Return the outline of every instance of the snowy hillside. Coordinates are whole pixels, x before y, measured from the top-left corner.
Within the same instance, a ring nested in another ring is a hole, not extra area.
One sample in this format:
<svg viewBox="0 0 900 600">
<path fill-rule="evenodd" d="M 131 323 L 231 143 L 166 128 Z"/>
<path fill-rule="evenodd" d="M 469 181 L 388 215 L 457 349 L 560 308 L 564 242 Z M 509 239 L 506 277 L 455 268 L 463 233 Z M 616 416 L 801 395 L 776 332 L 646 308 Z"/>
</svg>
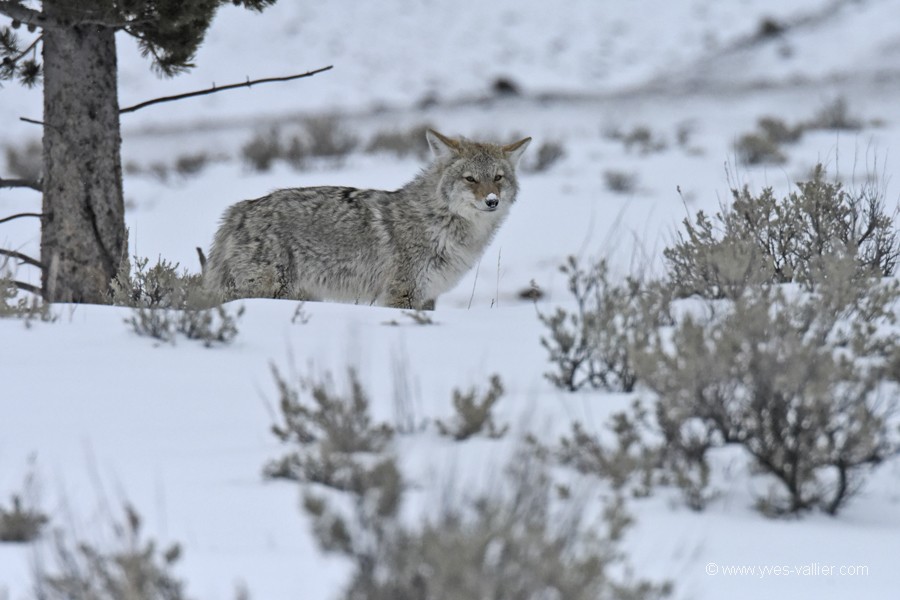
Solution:
<svg viewBox="0 0 900 600">
<path fill-rule="evenodd" d="M 409 389 L 417 420 L 448 419 L 453 389 L 483 388 L 495 372 L 506 387 L 495 417 L 511 429 L 502 440 L 449 441 L 432 427 L 399 437 L 394 444 L 402 469 L 414 490 L 405 509 L 410 520 L 437 510 L 449 480 L 470 489 L 490 488 L 524 434 L 551 445 L 578 420 L 590 431 L 603 431 L 610 415 L 647 393 L 562 392 L 543 377 L 550 368 L 535 305 L 519 295 L 534 282 L 544 293 L 536 307 L 545 313 L 572 302 L 558 268 L 568 255 L 608 257 L 617 278 L 636 269 L 658 270 L 682 219 L 697 210 L 716 211 L 736 184 L 787 192 L 819 162 L 852 187 L 877 174 L 890 211 L 898 204 L 900 163 L 900 4 L 894 0 L 833 1 L 710 0 L 554 3 L 506 0 L 490 3 L 420 0 L 308 3 L 284 0 L 260 15 L 223 7 L 190 73 L 172 80 L 158 80 L 127 37 L 120 37 L 120 105 L 194 89 L 334 65 L 334 70 L 301 81 L 263 85 L 154 107 L 121 117 L 131 254 L 174 261 L 197 272 L 196 247 L 208 247 L 225 207 L 281 187 L 334 184 L 395 190 L 413 177 L 426 159 L 365 149 L 377 135 L 429 124 L 445 134 L 511 142 L 526 134 L 536 139 L 525 156 L 518 202 L 478 267 L 438 301 L 433 325 L 421 325 L 392 309 L 307 302 L 308 323 L 293 319 L 296 302 L 247 300 L 235 342 L 211 349 L 187 340 L 163 345 L 133 333 L 127 308 L 55 305 L 55 323 L 0 319 L 0 508 L 34 475 L 31 497 L 61 531 L 102 544 L 112 542 L 108 526 L 125 500 L 141 511 L 147 536 L 183 545 L 176 571 L 193 599 L 231 598 L 241 586 L 257 600 L 338 598 L 352 571 L 349 562 L 318 549 L 296 484 L 263 480 L 262 467 L 284 451 L 271 432 L 279 396 L 269 367 L 296 374 L 331 372 L 342 389 L 347 367 L 357 368 L 377 419 L 394 423 L 398 390 Z M 622 545 L 635 578 L 672 582 L 676 599 L 895 598 L 900 587 L 900 460 L 878 466 L 863 489 L 836 518 L 815 512 L 798 519 L 767 519 L 752 507 L 760 483 L 741 453 L 722 453 L 716 499 L 702 512 L 689 511 L 669 489 L 627 502 L 635 521 Z M 250 167 L 243 149 L 254 137 L 295 135 L 309 119 L 325 116 L 358 142 L 340 159 L 312 157 L 298 170 L 280 160 L 263 173 Z M 797 142 L 784 145 L 781 164 L 744 165 L 734 145 L 766 115 L 791 123 L 812 122 L 841 103 L 859 128 L 809 128 Z M 34 566 L 52 558 L 52 535 L 32 544 L 0 543 L 0 600 L 30 599 Z M 0 90 L 0 146 L 22 148 L 40 134 L 20 116 L 41 118 L 41 92 L 8 84 Z M 0 247 L 37 256 L 41 236 L 33 218 L 0 223 Z M 854 567 L 854 574 L 726 575 L 727 566 L 812 566 Z M 0 190 L 0 216 L 39 209 L 38 195 L 29 190 Z M 563 155 L 544 170 L 534 164 L 544 144 L 559 146 Z M 37 270 L 21 264 L 15 278 L 38 285 Z M 200 156 L 199 169 L 178 169 L 179 160 Z M 497 94 L 500 77 L 515 85 L 518 93 Z M 587 490 L 594 510 L 608 489 Z"/>
</svg>

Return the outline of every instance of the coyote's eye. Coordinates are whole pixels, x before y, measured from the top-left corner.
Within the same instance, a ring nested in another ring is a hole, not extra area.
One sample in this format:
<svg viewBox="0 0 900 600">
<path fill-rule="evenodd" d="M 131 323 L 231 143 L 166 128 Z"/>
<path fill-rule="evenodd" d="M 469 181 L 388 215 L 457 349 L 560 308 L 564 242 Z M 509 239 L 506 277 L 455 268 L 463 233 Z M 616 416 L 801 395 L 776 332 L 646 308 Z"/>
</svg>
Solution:
<svg viewBox="0 0 900 600">
<path fill-rule="evenodd" d="M 494 176 L 494 181 L 497 182 L 501 181 L 503 177 L 503 175 L 502 174 L 498 174 Z"/>
<path fill-rule="evenodd" d="M 471 183 L 475 183 L 476 181 L 476 179 L 472 176 L 470 175 L 465 177 L 465 180 Z"/>
</svg>

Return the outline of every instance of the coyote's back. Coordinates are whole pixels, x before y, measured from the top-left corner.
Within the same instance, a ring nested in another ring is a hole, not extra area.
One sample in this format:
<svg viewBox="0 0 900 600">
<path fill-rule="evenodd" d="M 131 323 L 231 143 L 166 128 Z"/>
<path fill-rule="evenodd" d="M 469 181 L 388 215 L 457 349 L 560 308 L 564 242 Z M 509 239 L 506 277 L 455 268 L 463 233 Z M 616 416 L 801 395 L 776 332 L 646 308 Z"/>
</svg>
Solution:
<svg viewBox="0 0 900 600">
<path fill-rule="evenodd" d="M 261 198 L 239 202 L 228 209 L 217 232 L 204 271 L 204 285 L 225 300 L 244 297 L 261 297 L 315 300 L 325 299 L 417 309 L 433 307 L 436 297 L 450 289 L 479 258 L 507 214 L 518 190 L 515 167 L 530 138 L 505 146 L 452 139 L 429 130 L 427 137 L 435 156 L 434 162 L 410 183 L 395 192 L 344 187 L 319 187 L 283 189 Z"/>
</svg>

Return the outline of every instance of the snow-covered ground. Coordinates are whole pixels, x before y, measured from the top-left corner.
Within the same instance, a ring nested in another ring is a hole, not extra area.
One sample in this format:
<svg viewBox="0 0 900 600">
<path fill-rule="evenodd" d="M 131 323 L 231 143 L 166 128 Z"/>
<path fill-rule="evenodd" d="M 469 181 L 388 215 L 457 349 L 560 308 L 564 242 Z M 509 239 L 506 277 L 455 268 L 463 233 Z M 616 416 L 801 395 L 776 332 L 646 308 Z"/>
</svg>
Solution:
<svg viewBox="0 0 900 600">
<path fill-rule="evenodd" d="M 517 296 L 533 279 L 546 293 L 542 309 L 568 301 L 558 266 L 568 254 L 609 255 L 617 273 L 658 264 L 681 219 L 698 209 L 713 210 L 728 196 L 729 181 L 786 190 L 820 160 L 849 183 L 877 171 L 893 208 L 900 192 L 891 174 L 900 172 L 900 33 L 900 4 L 893 0 L 843 1 L 712 0 L 548 3 L 414 0 L 302 3 L 285 0 L 260 15 L 223 7 L 189 75 L 158 81 L 126 37 L 120 40 L 120 99 L 123 106 L 153 97 L 251 78 L 295 73 L 333 63 L 335 69 L 306 80 L 217 94 L 123 115 L 124 160 L 144 167 L 201 151 L 223 157 L 194 176 L 125 175 L 132 254 L 166 258 L 196 270 L 195 246 L 208 246 L 225 206 L 279 187 L 332 184 L 396 188 L 415 175 L 419 160 L 355 152 L 339 163 L 316 162 L 301 172 L 280 164 L 268 173 L 252 173 L 238 158 L 245 142 L 275 125 L 288 129 L 309 115 L 338 114 L 343 127 L 366 141 L 376 132 L 430 123 L 446 134 L 513 141 L 515 134 L 535 136 L 531 154 L 545 141 L 559 142 L 566 155 L 545 172 L 521 174 L 519 202 L 478 268 L 439 301 L 435 326 L 418 326 L 390 309 L 310 303 L 308 324 L 291 323 L 295 302 L 248 300 L 237 340 L 226 348 L 208 349 L 191 342 L 157 345 L 123 325 L 127 309 L 92 306 L 55 306 L 56 324 L 0 320 L 0 504 L 21 489 L 33 454 L 40 504 L 57 526 L 103 540 L 109 507 L 130 500 L 144 516 L 148 535 L 184 544 L 184 559 L 177 569 L 195 598 L 229 598 L 240 581 L 256 599 L 335 598 L 350 571 L 347 563 L 319 553 L 301 511 L 297 486 L 262 481 L 261 466 L 283 452 L 269 431 L 276 394 L 269 364 L 342 374 L 349 365 L 358 368 L 377 417 L 391 421 L 398 364 L 406 371 L 424 419 L 449 416 L 451 389 L 485 384 L 497 372 L 507 388 L 497 416 L 514 427 L 503 441 L 454 444 L 430 429 L 397 442 L 406 475 L 424 490 L 450 472 L 487 480 L 521 433 L 537 431 L 548 444 L 575 419 L 598 431 L 609 413 L 629 405 L 631 395 L 558 392 L 541 375 L 549 369 L 534 306 Z M 752 475 L 737 457 L 718 487 L 724 492 L 704 513 L 690 512 L 664 492 L 629 504 L 637 522 L 624 546 L 637 577 L 673 580 L 676 598 L 894 598 L 900 588 L 900 462 L 880 466 L 860 495 L 835 519 L 815 514 L 791 521 L 766 520 L 752 509 Z M 859 131 L 808 131 L 779 167 L 737 166 L 732 144 L 766 114 L 799 123 L 841 96 L 866 126 Z M 40 93 L 9 84 L 0 91 L 0 145 L 24 143 L 38 132 L 17 117 L 40 118 Z M 38 546 L 0 544 L 0 598 L 27 599 Z M 866 575 L 707 575 L 710 562 L 720 566 L 824 565 L 866 567 Z M 40 233 L 31 218 L 0 224 L 0 246 L 36 255 Z M 645 125 L 666 148 L 645 155 L 608 135 Z M 35 192 L 0 189 L 0 216 L 38 209 Z M 764 41 L 755 38 L 764 17 L 797 26 Z M 494 98 L 490 88 L 497 77 L 509 78 L 523 90 L 520 96 Z M 606 186 L 609 172 L 635 176 L 635 189 L 617 194 Z M 16 278 L 37 284 L 38 275 L 23 265 Z M 678 144 L 678 130 L 689 132 L 686 144 Z"/>
</svg>

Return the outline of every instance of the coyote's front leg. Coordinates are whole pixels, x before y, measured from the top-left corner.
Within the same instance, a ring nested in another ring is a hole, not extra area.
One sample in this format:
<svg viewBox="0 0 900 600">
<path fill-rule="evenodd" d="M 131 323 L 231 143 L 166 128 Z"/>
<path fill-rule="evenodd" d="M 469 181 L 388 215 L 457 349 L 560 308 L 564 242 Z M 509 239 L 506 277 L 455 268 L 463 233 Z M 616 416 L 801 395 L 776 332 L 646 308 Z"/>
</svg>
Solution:
<svg viewBox="0 0 900 600">
<path fill-rule="evenodd" d="M 426 299 L 409 280 L 403 278 L 395 281 L 389 288 L 388 300 L 387 304 L 389 307 L 398 308 L 420 310 L 433 310 L 435 305 L 435 299 Z"/>
</svg>

